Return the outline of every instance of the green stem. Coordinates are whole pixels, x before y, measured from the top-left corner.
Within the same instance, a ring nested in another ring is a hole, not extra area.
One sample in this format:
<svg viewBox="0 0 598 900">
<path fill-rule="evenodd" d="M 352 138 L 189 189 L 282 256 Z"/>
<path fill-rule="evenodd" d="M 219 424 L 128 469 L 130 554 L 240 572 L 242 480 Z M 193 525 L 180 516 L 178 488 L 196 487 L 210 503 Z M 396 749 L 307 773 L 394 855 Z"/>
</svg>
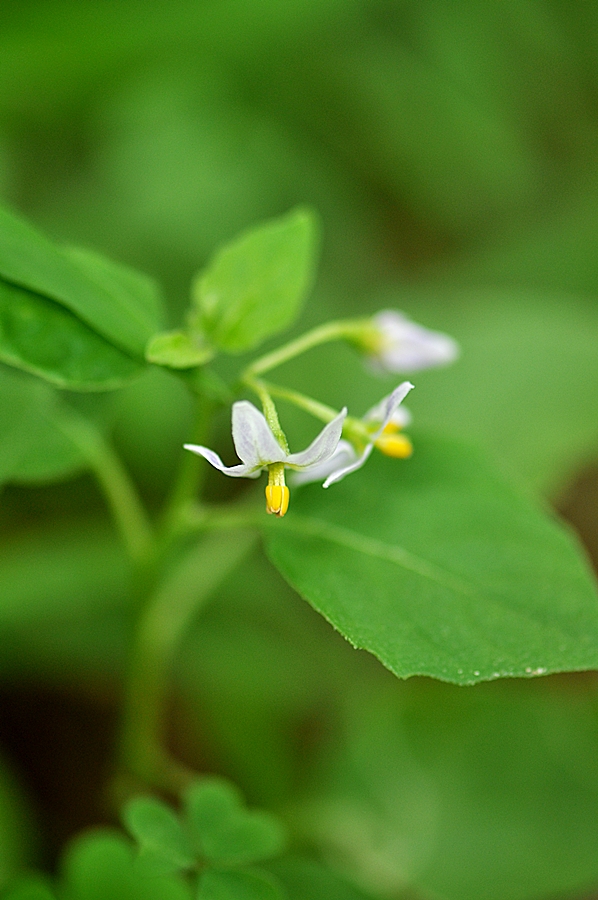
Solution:
<svg viewBox="0 0 598 900">
<path fill-rule="evenodd" d="M 254 531 L 238 531 L 232 540 L 230 532 L 209 535 L 184 556 L 159 587 L 148 603 L 139 621 L 134 641 L 125 701 L 121 748 L 124 769 L 146 783 L 177 792 L 191 774 L 171 759 L 164 747 L 164 730 L 171 677 L 182 639 L 187 632 L 192 621 L 217 588 L 241 561 L 253 546 L 257 536 Z"/>
<path fill-rule="evenodd" d="M 79 449 L 88 463 L 105 495 L 130 556 L 138 564 L 146 563 L 150 557 L 154 546 L 154 539 L 150 523 L 135 486 L 114 449 L 92 422 L 71 410 L 62 413 L 57 421 L 62 431 Z"/>
<path fill-rule="evenodd" d="M 196 498 L 202 488 L 207 468 L 207 463 L 202 457 L 185 450 L 182 456 L 178 472 L 170 495 L 166 503 L 163 518 L 163 530 L 167 535 L 175 528 L 182 509 Z M 195 394 L 195 419 L 190 443 L 203 445 L 208 441 L 211 427 L 212 417 L 215 407 L 214 401 L 201 394 Z"/>
<path fill-rule="evenodd" d="M 326 423 L 331 421 L 338 415 L 338 411 L 306 395 L 288 388 L 267 382 L 260 382 L 269 393 L 271 395 L 284 399 L 311 414 L 316 418 Z"/>
<path fill-rule="evenodd" d="M 242 376 L 242 380 L 262 374 L 318 345 L 337 340 L 348 340 L 361 344 L 372 329 L 369 318 L 329 322 L 314 329 L 253 362 L 245 371 Z"/>
</svg>

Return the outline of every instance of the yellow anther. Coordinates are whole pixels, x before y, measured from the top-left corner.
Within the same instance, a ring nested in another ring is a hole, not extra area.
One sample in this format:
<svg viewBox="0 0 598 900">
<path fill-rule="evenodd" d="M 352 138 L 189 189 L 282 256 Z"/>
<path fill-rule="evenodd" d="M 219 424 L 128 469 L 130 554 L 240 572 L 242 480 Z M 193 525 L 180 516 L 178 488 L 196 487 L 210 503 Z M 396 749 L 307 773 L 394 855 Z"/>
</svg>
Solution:
<svg viewBox="0 0 598 900">
<path fill-rule="evenodd" d="M 409 439 L 405 436 L 401 434 L 385 434 L 384 432 L 375 440 L 375 445 L 381 452 L 390 457 L 403 459 L 410 457 L 413 451 L 413 447 Z"/>
<path fill-rule="evenodd" d="M 266 509 L 268 514 L 273 514 L 279 517 L 284 516 L 287 511 L 289 503 L 289 490 L 286 485 L 268 484 L 265 489 L 266 501 Z"/>
<path fill-rule="evenodd" d="M 382 432 L 382 435 L 390 435 L 398 433 L 400 429 L 400 425 L 392 421 L 387 423 Z"/>
</svg>

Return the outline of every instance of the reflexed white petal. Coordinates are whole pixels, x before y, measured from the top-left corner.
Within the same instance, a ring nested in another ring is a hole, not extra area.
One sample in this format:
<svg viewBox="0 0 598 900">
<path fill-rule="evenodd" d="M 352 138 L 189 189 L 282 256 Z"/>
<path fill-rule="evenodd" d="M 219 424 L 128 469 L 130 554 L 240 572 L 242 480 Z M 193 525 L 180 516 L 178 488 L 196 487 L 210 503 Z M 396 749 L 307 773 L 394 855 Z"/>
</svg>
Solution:
<svg viewBox="0 0 598 900">
<path fill-rule="evenodd" d="M 403 400 L 414 386 L 409 381 L 403 382 L 378 404 L 366 413 L 364 420 L 379 423 L 379 428 L 372 436 L 373 441 L 379 435 L 389 422 L 394 421 L 401 425 L 406 424 L 410 421 L 410 415 L 407 411 L 407 422 L 401 419 L 399 407 Z"/>
<path fill-rule="evenodd" d="M 313 482 L 322 482 L 331 474 L 352 464 L 358 458 L 355 449 L 348 441 L 341 439 L 338 443 L 334 453 L 326 460 L 301 469 L 297 471 L 291 472 L 289 479 L 290 483 L 295 486 Z"/>
<path fill-rule="evenodd" d="M 415 372 L 426 368 L 443 365 L 453 362 L 459 356 L 459 347 L 456 341 L 448 335 L 430 330 L 413 322 L 401 313 L 393 310 L 384 310 L 373 317 L 373 323 L 379 329 L 383 342 L 382 349 L 370 358 L 373 366 L 384 371 L 397 372 Z"/>
<path fill-rule="evenodd" d="M 271 430 L 263 414 L 249 401 L 238 401 L 233 404 L 232 413 L 232 432 L 233 440 L 237 454 L 244 463 L 251 467 L 262 466 L 275 462 L 283 462 L 286 458 L 285 452 L 278 443 Z"/>
<path fill-rule="evenodd" d="M 333 420 L 326 425 L 310 445 L 304 451 L 294 454 L 290 454 L 284 462 L 291 468 L 302 468 L 323 462 L 331 457 L 335 451 L 342 433 L 343 422 L 347 414 L 347 410 L 345 407 Z"/>
<path fill-rule="evenodd" d="M 350 464 L 340 468 L 330 474 L 323 483 L 323 487 L 327 488 L 332 484 L 341 480 L 347 475 L 357 470 L 363 466 L 369 457 L 373 448 L 373 444 L 369 443 L 366 447 L 362 454 L 360 455 Z"/>
<path fill-rule="evenodd" d="M 261 474 L 262 466 L 252 466 L 248 464 L 239 465 L 228 467 L 224 465 L 218 454 L 208 448 L 198 445 L 185 444 L 184 448 L 203 457 L 213 466 L 222 472 L 232 477 L 242 477 L 257 478 Z"/>
</svg>

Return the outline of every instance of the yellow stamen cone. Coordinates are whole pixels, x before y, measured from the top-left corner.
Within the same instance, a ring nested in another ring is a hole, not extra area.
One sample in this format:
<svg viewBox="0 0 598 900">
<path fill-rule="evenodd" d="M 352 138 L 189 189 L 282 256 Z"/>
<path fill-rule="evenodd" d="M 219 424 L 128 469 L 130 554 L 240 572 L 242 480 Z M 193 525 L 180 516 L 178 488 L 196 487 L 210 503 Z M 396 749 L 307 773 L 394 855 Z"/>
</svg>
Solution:
<svg viewBox="0 0 598 900">
<path fill-rule="evenodd" d="M 390 457 L 404 459 L 410 457 L 413 451 L 413 447 L 410 440 L 406 436 L 399 434 L 383 434 L 375 440 L 375 445 L 381 452 Z"/>
<path fill-rule="evenodd" d="M 268 484 L 265 489 L 266 501 L 266 509 L 268 514 L 273 514 L 281 517 L 285 515 L 288 509 L 290 495 L 288 487 L 285 485 Z"/>
</svg>

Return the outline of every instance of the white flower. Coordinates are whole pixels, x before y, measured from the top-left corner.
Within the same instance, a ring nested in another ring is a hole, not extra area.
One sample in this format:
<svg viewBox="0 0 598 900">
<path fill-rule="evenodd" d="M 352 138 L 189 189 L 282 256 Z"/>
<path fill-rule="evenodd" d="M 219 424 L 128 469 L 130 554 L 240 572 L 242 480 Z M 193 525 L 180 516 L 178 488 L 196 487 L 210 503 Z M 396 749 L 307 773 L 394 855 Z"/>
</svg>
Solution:
<svg viewBox="0 0 598 900">
<path fill-rule="evenodd" d="M 310 445 L 303 452 L 289 454 L 279 443 L 262 413 L 249 401 L 234 402 L 232 409 L 232 432 L 234 447 L 243 464 L 227 467 L 213 450 L 199 445 L 185 444 L 184 448 L 202 456 L 213 466 L 225 474 L 234 477 L 257 478 L 264 469 L 269 470 L 269 482 L 266 492 L 268 512 L 283 516 L 287 510 L 289 495 L 284 479 L 284 468 L 301 471 L 309 467 L 323 464 L 333 455 L 338 445 L 347 411 L 346 407 L 330 422 L 323 429 Z"/>
<path fill-rule="evenodd" d="M 411 383 L 406 381 L 401 384 L 388 396 L 367 412 L 362 421 L 367 438 L 362 439 L 357 449 L 352 442 L 341 439 L 332 455 L 326 459 L 293 475 L 293 485 L 303 484 L 315 481 L 323 481 L 324 489 L 343 479 L 347 475 L 361 468 L 366 462 L 375 446 L 387 455 L 399 458 L 406 458 L 411 454 L 412 448 L 408 438 L 396 433 L 411 420 L 410 412 L 399 406 L 413 387 Z"/>
<path fill-rule="evenodd" d="M 448 335 L 430 330 L 413 322 L 401 313 L 394 310 L 383 310 L 375 315 L 371 321 L 378 338 L 369 356 L 372 367 L 379 372 L 393 372 L 410 373 L 431 367 L 445 365 L 454 361 L 459 356 L 459 347 L 456 341 Z"/>
</svg>

